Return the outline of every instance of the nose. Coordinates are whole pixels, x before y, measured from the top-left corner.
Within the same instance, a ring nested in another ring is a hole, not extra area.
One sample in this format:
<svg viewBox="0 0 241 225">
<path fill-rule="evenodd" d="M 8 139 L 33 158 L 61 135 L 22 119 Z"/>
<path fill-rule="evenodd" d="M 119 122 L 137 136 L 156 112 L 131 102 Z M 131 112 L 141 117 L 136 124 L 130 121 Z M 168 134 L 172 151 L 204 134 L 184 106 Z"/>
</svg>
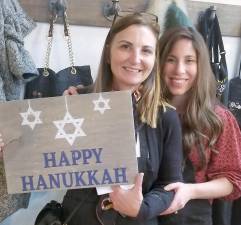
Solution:
<svg viewBox="0 0 241 225">
<path fill-rule="evenodd" d="M 139 50 L 133 49 L 133 51 L 131 53 L 130 58 L 130 62 L 133 64 L 137 64 L 141 62 L 142 58 L 141 52 Z"/>
<path fill-rule="evenodd" d="M 185 64 L 183 62 L 179 61 L 178 63 L 177 61 L 176 67 L 176 71 L 178 74 L 182 74 L 185 73 Z"/>
</svg>

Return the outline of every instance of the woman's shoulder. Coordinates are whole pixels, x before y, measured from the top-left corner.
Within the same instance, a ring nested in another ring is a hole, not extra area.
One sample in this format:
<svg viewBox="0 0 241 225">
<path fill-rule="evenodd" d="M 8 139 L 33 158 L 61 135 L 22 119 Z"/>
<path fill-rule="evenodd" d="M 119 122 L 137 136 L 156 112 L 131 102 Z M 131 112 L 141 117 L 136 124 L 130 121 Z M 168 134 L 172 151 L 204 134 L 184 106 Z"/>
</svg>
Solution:
<svg viewBox="0 0 241 225">
<path fill-rule="evenodd" d="M 215 109 L 215 112 L 224 123 L 228 121 L 230 121 L 228 122 L 232 121 L 236 122 L 236 120 L 234 116 L 229 110 L 229 109 L 224 106 L 220 105 L 216 105 L 214 111 Z"/>
<path fill-rule="evenodd" d="M 167 103 L 164 103 L 160 105 L 159 110 L 160 116 L 167 117 L 176 116 L 177 114 L 176 108 L 173 106 Z"/>
<path fill-rule="evenodd" d="M 219 106 L 215 106 L 215 111 L 221 120 L 223 124 L 223 130 L 219 137 L 219 140 L 223 140 L 221 139 L 228 140 L 226 139 L 234 140 L 234 138 L 238 138 L 240 142 L 241 138 L 241 133 L 239 128 L 238 123 L 236 119 L 232 113 L 224 106 L 217 105 Z"/>
<path fill-rule="evenodd" d="M 173 124 L 174 126 L 178 125 L 179 127 L 179 119 L 176 109 L 171 105 L 167 104 L 163 104 L 160 106 L 159 115 L 159 123 L 161 122 L 163 124 Z"/>
</svg>

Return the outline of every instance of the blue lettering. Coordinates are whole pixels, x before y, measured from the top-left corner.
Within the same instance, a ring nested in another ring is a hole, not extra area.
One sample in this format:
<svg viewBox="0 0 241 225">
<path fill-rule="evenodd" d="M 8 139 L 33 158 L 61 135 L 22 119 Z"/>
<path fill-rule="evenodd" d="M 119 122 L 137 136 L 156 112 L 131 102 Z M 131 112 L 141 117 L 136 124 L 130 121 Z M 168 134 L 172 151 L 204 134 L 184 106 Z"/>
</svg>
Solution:
<svg viewBox="0 0 241 225">
<path fill-rule="evenodd" d="M 71 150 L 72 154 L 73 165 L 78 165 L 77 161 L 81 158 L 81 152 L 77 150 L 73 150 L 72 152 Z"/>
<path fill-rule="evenodd" d="M 115 175 L 116 181 L 116 183 L 128 183 L 127 179 L 126 178 L 126 168 L 114 168 Z"/>
<path fill-rule="evenodd" d="M 86 184 L 83 179 L 82 177 L 85 172 L 83 171 L 81 172 L 75 172 L 76 184 L 76 186 L 86 186 Z"/>
<path fill-rule="evenodd" d="M 93 152 L 96 158 L 96 163 L 102 163 L 100 159 L 101 151 L 102 153 L 102 148 L 97 148 L 99 149 L 92 149 Z"/>
<path fill-rule="evenodd" d="M 22 182 L 22 191 L 30 191 L 34 190 L 33 181 L 33 176 L 23 176 L 22 178 L 21 176 Z"/>
<path fill-rule="evenodd" d="M 52 153 L 43 153 L 44 159 L 44 168 L 52 167 L 56 167 L 56 160 L 55 155 L 56 153 L 54 152 L 50 152 Z"/>
<path fill-rule="evenodd" d="M 70 164 L 66 155 L 64 151 L 61 152 L 61 153 L 59 165 L 57 166 L 61 167 L 66 166 L 70 166 Z"/>
<path fill-rule="evenodd" d="M 60 181 L 59 174 L 48 174 L 50 185 L 50 189 L 56 188 L 60 188 Z"/>
<path fill-rule="evenodd" d="M 102 180 L 102 184 L 113 184 L 113 182 L 110 175 L 108 171 L 108 169 L 104 169 L 103 179 Z"/>
<path fill-rule="evenodd" d="M 46 184 L 43 176 L 41 175 L 39 175 L 38 183 L 37 186 L 36 190 L 43 190 L 48 189 L 47 185 Z"/>
<path fill-rule="evenodd" d="M 84 149 L 82 150 L 83 154 L 83 164 L 89 164 L 88 159 L 90 159 L 92 156 L 91 150 L 89 149 Z"/>
<path fill-rule="evenodd" d="M 88 173 L 88 177 L 89 183 L 88 185 L 99 185 L 100 184 L 96 178 L 95 177 L 95 176 L 97 172 L 97 170 L 93 170 L 95 171 L 91 170 L 89 171 L 85 171 Z"/>
<path fill-rule="evenodd" d="M 69 177 L 68 175 L 69 179 L 68 178 L 69 182 L 69 185 L 67 182 L 67 178 L 66 177 L 67 173 L 61 173 L 63 181 L 63 185 L 66 187 L 72 187 L 73 185 L 73 179 L 72 174 L 74 173 L 70 172 L 68 173 Z"/>
</svg>

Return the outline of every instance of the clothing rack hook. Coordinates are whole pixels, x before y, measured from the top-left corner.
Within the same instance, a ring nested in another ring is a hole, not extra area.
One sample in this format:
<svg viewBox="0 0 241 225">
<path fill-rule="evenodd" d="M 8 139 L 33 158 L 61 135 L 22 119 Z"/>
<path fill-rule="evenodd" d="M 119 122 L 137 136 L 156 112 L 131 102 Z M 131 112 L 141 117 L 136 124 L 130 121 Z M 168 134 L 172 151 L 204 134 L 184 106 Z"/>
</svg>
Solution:
<svg viewBox="0 0 241 225">
<path fill-rule="evenodd" d="M 217 7 L 215 5 L 211 5 L 213 6 L 210 6 L 211 16 L 210 15 L 211 19 L 212 20 L 215 18 L 216 12 Z"/>
<path fill-rule="evenodd" d="M 49 0 L 48 7 L 49 7 L 49 11 L 56 17 L 64 17 L 65 11 L 66 13 L 67 5 L 67 0 Z"/>
<path fill-rule="evenodd" d="M 119 0 L 112 0 L 112 4 L 108 2 L 104 2 L 103 7 L 103 14 L 106 19 L 110 21 L 112 21 L 114 16 L 121 10 L 119 3 Z"/>
</svg>

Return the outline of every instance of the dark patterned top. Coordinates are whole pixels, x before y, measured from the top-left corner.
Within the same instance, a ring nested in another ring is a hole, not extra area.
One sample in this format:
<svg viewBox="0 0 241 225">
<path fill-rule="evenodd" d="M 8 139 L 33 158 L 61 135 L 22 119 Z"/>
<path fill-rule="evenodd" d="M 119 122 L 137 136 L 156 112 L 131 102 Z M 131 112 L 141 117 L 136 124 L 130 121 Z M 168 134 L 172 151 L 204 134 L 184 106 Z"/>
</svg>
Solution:
<svg viewBox="0 0 241 225">
<path fill-rule="evenodd" d="M 221 177 L 225 177 L 232 183 L 234 187 L 233 191 L 230 195 L 226 196 L 226 199 L 233 199 L 238 198 L 241 194 L 241 132 L 238 125 L 236 120 L 230 111 L 218 105 L 215 110 L 217 114 L 222 120 L 224 125 L 222 134 L 219 137 L 214 147 L 219 153 L 214 153 L 211 149 L 207 149 L 206 153 L 207 155 L 208 163 L 207 167 L 202 170 L 196 172 L 195 177 L 196 182 L 206 182 L 206 181 Z M 189 157 L 193 165 L 195 169 L 200 165 L 199 156 L 195 147 L 191 152 L 190 157 Z"/>
</svg>

